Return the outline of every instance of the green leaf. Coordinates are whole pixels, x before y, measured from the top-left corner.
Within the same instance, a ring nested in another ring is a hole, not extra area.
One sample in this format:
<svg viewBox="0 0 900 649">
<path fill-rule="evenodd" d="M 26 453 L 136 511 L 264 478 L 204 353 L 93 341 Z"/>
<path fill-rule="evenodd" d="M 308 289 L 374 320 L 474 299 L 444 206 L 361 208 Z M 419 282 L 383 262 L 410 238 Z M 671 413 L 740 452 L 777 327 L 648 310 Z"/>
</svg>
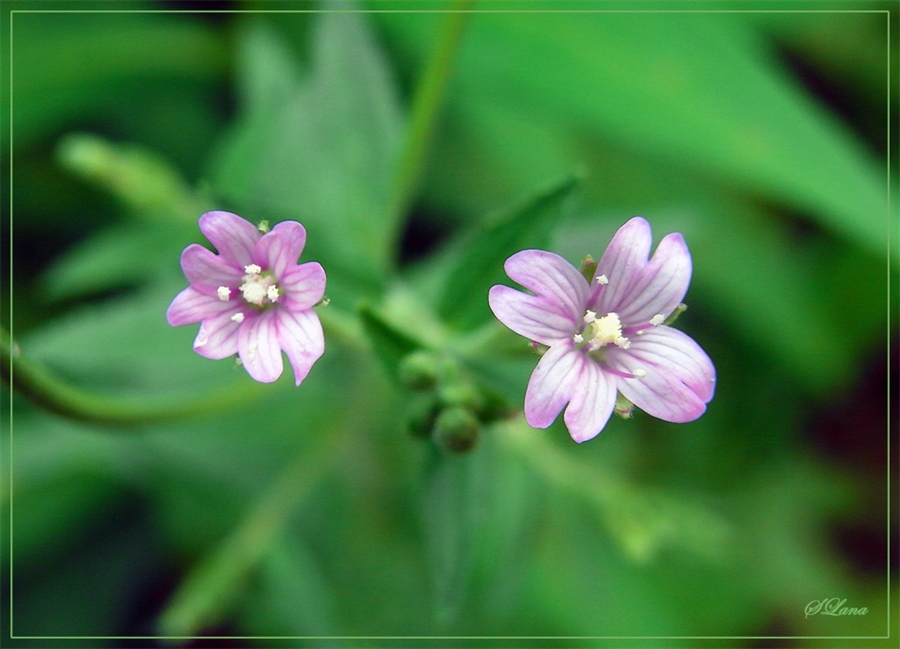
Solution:
<svg viewBox="0 0 900 649">
<path fill-rule="evenodd" d="M 295 534 L 276 543 L 261 562 L 257 585 L 250 588 L 242 616 L 250 630 L 250 635 L 319 636 L 338 635 L 337 610 L 338 603 L 318 560 Z"/>
<path fill-rule="evenodd" d="M 493 431 L 488 431 L 479 442 L 477 448 L 463 457 L 442 454 L 433 456 L 423 487 L 423 512 L 434 609 L 435 632 L 455 629 L 463 633 L 473 633 L 479 620 L 509 613 L 518 602 L 522 573 L 521 562 L 527 560 L 527 551 L 539 508 L 534 501 L 541 497 L 535 487 L 534 474 L 494 438 Z M 497 625 L 488 626 L 496 633 Z"/>
<path fill-rule="evenodd" d="M 402 121 L 399 101 L 384 57 L 366 23 L 365 15 L 357 13 L 319 13 L 313 26 L 311 49 L 312 70 L 298 81 L 286 47 L 263 22 L 251 24 L 242 33 L 240 48 L 244 110 L 238 125 L 214 162 L 214 183 L 223 197 L 252 213 L 251 218 L 266 216 L 278 221 L 287 218 L 300 220 L 308 230 L 310 254 L 333 267 L 342 268 L 366 285 L 378 283 L 388 267 L 398 224 L 390 222 L 387 204 L 390 178 L 400 140 Z"/>
<path fill-rule="evenodd" d="M 578 176 L 570 175 L 525 201 L 479 224 L 474 231 L 460 242 L 459 252 L 448 273 L 439 299 L 438 312 L 449 323 L 463 329 L 472 329 L 487 320 L 490 314 L 487 304 L 487 292 L 492 285 L 508 281 L 502 267 L 507 258 L 522 249 L 545 246 L 552 231 L 567 214 L 571 206 L 571 199 L 579 180 Z"/>
<path fill-rule="evenodd" d="M 107 13 L 69 11 L 17 12 L 4 32 L 3 50 L 10 54 L 11 82 L 2 84 L 4 105 L 12 104 L 15 114 L 14 130 L 15 146 L 19 147 L 60 126 L 68 120 L 90 114 L 99 107 L 121 101 L 123 85 L 137 79 L 152 83 L 155 79 L 164 78 L 168 86 L 183 81 L 196 85 L 208 83 L 210 79 L 224 73 L 227 60 L 224 40 L 202 22 L 175 19 L 165 15 L 111 10 Z"/>
<path fill-rule="evenodd" d="M 411 353 L 423 347 L 420 343 L 388 322 L 383 315 L 368 305 L 362 305 L 359 310 L 360 317 L 365 333 L 376 356 L 391 378 L 399 385 L 400 381 L 399 369 L 401 361 Z"/>
<path fill-rule="evenodd" d="M 442 155 L 436 155 L 432 177 L 444 196 L 460 195 L 463 201 L 472 184 L 485 191 L 520 189 L 512 172 L 544 164 L 545 149 L 532 133 L 540 128 L 553 130 L 567 145 L 573 162 L 608 146 L 625 148 L 667 166 L 805 212 L 827 229 L 878 254 L 884 251 L 887 221 L 885 171 L 837 120 L 795 85 L 739 13 L 548 12 L 479 14 L 471 25 L 447 109 L 449 123 L 455 126 L 445 135 L 458 141 L 438 143 L 435 150 L 458 149 L 469 139 L 468 150 L 477 154 L 479 174 L 472 174 L 473 157 L 458 155 L 447 161 L 461 166 L 444 169 Z M 397 49 L 416 52 L 427 47 L 427 25 L 415 15 L 380 16 Z M 534 145 L 528 151 L 515 131 L 487 146 L 481 140 L 503 110 L 513 123 L 526 122 L 534 126 L 523 131 Z M 615 165 L 594 169 L 599 182 L 618 181 Z M 549 2 L 529 7 L 554 8 Z"/>
</svg>

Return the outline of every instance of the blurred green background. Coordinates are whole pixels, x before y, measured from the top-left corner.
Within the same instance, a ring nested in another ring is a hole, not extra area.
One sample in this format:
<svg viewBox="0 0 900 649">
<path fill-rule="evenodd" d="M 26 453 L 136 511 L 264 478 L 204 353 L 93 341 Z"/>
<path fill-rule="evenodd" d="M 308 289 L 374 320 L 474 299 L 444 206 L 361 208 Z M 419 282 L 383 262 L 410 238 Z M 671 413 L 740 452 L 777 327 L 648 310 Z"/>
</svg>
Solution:
<svg viewBox="0 0 900 649">
<path fill-rule="evenodd" d="M 3 3 L 4 123 L 4 235 L 3 317 L 26 358 L 78 390 L 149 405 L 211 399 L 208 411 L 164 421 L 80 421 L 41 409 L 3 387 L 3 537 L 13 559 L 2 567 L 5 646 L 95 646 L 165 646 L 156 636 L 340 637 L 344 640 L 176 640 L 188 646 L 360 646 L 355 637 L 594 637 L 586 646 L 896 646 L 896 505 L 890 506 L 889 465 L 896 468 L 896 395 L 887 388 L 896 371 L 896 229 L 888 214 L 889 159 L 897 160 L 896 3 L 642 4 L 587 2 L 480 3 L 471 15 L 405 11 L 449 4 L 224 2 Z M 494 322 L 486 298 L 509 253 L 539 246 L 578 262 L 587 253 L 599 258 L 616 228 L 637 213 L 649 219 L 656 237 L 683 232 L 694 258 L 694 277 L 679 325 L 703 346 L 718 368 L 718 392 L 701 420 L 680 426 L 649 418 L 614 419 L 596 440 L 576 446 L 560 422 L 545 431 L 529 429 L 519 411 L 535 359 L 523 341 Z M 204 241 L 196 220 L 207 209 L 233 210 L 251 221 L 298 219 L 309 233 L 302 261 L 318 260 L 328 272 L 325 355 L 298 389 L 288 371 L 275 385 L 259 386 L 229 361 L 207 361 L 191 351 L 197 327 L 169 328 L 164 310 L 186 282 L 177 263 L 184 245 Z M 428 437 L 429 414 L 462 402 L 482 421 L 474 450 L 453 454 Z M 421 393 L 404 386 L 400 363 L 417 349 L 438 359 L 447 372 L 437 388 Z M 805 615 L 808 603 L 833 597 L 866 615 Z M 562 640 L 517 640 L 513 644 L 550 646 Z"/>
</svg>

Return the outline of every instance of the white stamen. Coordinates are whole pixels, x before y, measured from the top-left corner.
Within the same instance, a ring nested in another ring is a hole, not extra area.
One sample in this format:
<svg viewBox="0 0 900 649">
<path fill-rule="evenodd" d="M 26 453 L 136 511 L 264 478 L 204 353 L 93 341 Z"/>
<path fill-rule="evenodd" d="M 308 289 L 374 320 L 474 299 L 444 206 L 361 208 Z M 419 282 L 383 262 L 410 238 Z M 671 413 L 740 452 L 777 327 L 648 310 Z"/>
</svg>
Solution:
<svg viewBox="0 0 900 649">
<path fill-rule="evenodd" d="M 576 333 L 573 337 L 573 339 L 575 343 L 579 344 L 583 343 L 584 339 L 582 335 Z"/>
<path fill-rule="evenodd" d="M 593 332 L 592 343 L 594 343 L 599 347 L 612 343 L 623 349 L 630 348 L 630 341 L 622 335 L 622 327 L 620 319 L 616 313 L 612 312 L 601 318 L 595 319 L 590 322 Z"/>
<path fill-rule="evenodd" d="M 655 326 L 662 325 L 665 320 L 665 316 L 662 314 L 656 314 L 650 319 L 649 323 Z"/>
<path fill-rule="evenodd" d="M 262 306 L 267 292 L 264 284 L 252 278 L 246 281 L 240 287 L 244 300 L 251 304 Z"/>
<path fill-rule="evenodd" d="M 596 312 L 589 310 L 587 310 L 585 315 L 583 318 L 584 323 L 587 324 L 593 323 L 596 319 Z"/>
<path fill-rule="evenodd" d="M 235 322 L 239 323 L 243 322 L 245 316 L 242 312 L 238 312 L 234 314 L 233 314 L 230 319 Z"/>
<path fill-rule="evenodd" d="M 641 368 L 637 368 L 632 371 L 632 374 L 637 378 L 642 378 L 646 376 L 647 372 Z"/>
<path fill-rule="evenodd" d="M 251 264 L 244 267 L 244 270 L 247 275 L 253 276 L 257 275 L 261 272 L 261 268 L 255 264 Z"/>
<path fill-rule="evenodd" d="M 598 284 L 602 285 L 606 285 L 610 282 L 605 274 L 600 274 L 602 275 L 597 276 L 596 280 Z"/>
<path fill-rule="evenodd" d="M 231 289 L 225 286 L 221 286 L 217 288 L 217 292 L 218 298 L 222 301 L 227 301 L 230 299 Z"/>
<path fill-rule="evenodd" d="M 280 294 L 277 285 L 269 285 L 266 292 L 270 301 L 275 302 L 278 298 Z"/>
</svg>

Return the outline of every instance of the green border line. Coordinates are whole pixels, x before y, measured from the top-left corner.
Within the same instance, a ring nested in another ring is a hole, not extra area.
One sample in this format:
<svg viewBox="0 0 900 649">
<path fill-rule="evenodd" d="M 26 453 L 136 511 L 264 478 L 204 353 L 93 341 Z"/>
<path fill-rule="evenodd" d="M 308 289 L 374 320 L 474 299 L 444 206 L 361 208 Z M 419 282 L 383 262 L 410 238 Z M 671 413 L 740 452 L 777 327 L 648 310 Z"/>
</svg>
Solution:
<svg viewBox="0 0 900 649">
<path fill-rule="evenodd" d="M 9 631 L 11 640 L 878 640 L 891 638 L 891 465 L 890 465 L 891 238 L 893 234 L 891 173 L 891 9 L 357 9 L 357 10 L 321 10 L 322 9 L 272 10 L 9 9 L 9 331 L 13 340 L 13 23 L 15 14 L 300 14 L 300 13 L 365 13 L 370 14 L 413 13 L 413 14 L 484 13 L 485 14 L 885 14 L 887 23 L 886 175 L 887 175 L 887 634 L 883 636 L 41 636 L 41 635 L 13 635 L 13 389 L 9 396 L 9 542 L 10 544 Z M 9 370 L 10 387 L 13 383 L 14 362 L 11 361 Z M 900 17 L 900 6 L 894 9 Z"/>
</svg>

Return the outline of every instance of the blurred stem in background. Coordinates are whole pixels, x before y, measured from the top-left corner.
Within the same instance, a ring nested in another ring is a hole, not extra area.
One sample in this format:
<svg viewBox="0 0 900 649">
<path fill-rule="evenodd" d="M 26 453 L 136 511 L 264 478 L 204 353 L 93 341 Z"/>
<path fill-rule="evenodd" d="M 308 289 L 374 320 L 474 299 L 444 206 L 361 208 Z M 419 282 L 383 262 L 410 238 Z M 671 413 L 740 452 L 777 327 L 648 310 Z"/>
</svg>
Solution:
<svg viewBox="0 0 900 649">
<path fill-rule="evenodd" d="M 401 223 L 415 196 L 426 168 L 426 162 L 438 115 L 453 69 L 464 31 L 472 9 L 477 5 L 477 0 L 453 0 L 447 11 L 442 17 L 434 47 L 430 51 L 421 79 L 413 97 L 410 118 L 389 195 L 388 211 L 390 223 Z"/>
<path fill-rule="evenodd" d="M 19 348 L 5 328 L 0 328 L 0 367 L 3 382 L 36 405 L 48 411 L 70 419 L 112 426 L 120 425 L 131 426 L 168 421 L 217 413 L 249 403 L 258 398 L 264 389 L 263 385 L 243 380 L 226 389 L 217 389 L 213 393 L 185 400 L 134 398 L 118 398 L 95 394 L 81 390 L 67 383 L 39 364 L 22 355 Z"/>
<path fill-rule="evenodd" d="M 182 582 L 159 618 L 158 629 L 164 637 L 191 637 L 220 620 L 231 602 L 231 596 L 240 591 L 238 582 L 250 572 L 274 545 L 284 526 L 320 479 L 331 471 L 347 440 L 332 431 L 319 436 L 319 445 L 311 451 L 304 446 L 302 452 L 286 467 L 238 526 L 211 552 L 196 565 Z"/>
</svg>

